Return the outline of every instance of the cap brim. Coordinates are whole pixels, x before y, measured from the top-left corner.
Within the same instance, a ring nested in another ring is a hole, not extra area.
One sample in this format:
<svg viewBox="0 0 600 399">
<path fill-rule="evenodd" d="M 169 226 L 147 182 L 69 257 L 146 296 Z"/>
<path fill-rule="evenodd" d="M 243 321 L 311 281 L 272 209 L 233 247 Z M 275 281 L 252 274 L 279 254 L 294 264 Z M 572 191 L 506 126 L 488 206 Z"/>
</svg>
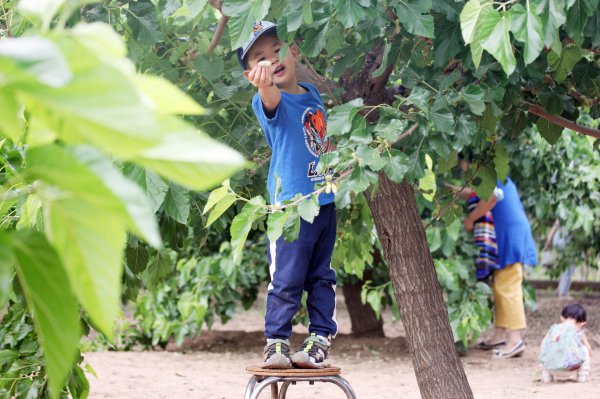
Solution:
<svg viewBox="0 0 600 399">
<path fill-rule="evenodd" d="M 278 25 L 274 25 L 264 30 L 259 33 L 259 34 L 252 38 L 252 39 L 247 45 L 245 51 L 241 48 L 239 48 L 237 53 L 239 62 L 244 69 L 246 69 L 246 66 L 244 60 L 252 46 L 258 39 L 266 34 L 274 32 L 276 32 L 277 26 Z"/>
</svg>

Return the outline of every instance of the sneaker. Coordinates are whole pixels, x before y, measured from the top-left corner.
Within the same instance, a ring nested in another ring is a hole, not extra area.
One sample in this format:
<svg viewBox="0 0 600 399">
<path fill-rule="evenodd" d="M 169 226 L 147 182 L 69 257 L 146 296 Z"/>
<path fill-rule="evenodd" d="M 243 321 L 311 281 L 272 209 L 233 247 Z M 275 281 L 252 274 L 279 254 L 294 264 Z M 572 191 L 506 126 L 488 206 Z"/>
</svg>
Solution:
<svg viewBox="0 0 600 399">
<path fill-rule="evenodd" d="M 589 370 L 580 370 L 577 375 L 577 382 L 582 383 L 587 383 L 589 380 Z"/>
<path fill-rule="evenodd" d="M 327 359 L 330 346 L 329 342 L 324 337 L 320 337 L 313 333 L 309 337 L 305 339 L 302 345 L 297 352 L 293 354 L 291 360 L 294 367 L 301 368 L 309 368 L 311 369 L 322 368 L 326 366 L 324 362 Z"/>
<path fill-rule="evenodd" d="M 542 370 L 542 382 L 545 383 L 550 383 L 553 381 L 553 377 L 551 373 L 547 370 Z"/>
<path fill-rule="evenodd" d="M 264 349 L 264 359 L 261 365 L 262 368 L 271 369 L 285 369 L 292 368 L 291 361 L 289 356 L 290 350 L 290 345 L 288 340 L 276 339 L 270 339 Z"/>
</svg>

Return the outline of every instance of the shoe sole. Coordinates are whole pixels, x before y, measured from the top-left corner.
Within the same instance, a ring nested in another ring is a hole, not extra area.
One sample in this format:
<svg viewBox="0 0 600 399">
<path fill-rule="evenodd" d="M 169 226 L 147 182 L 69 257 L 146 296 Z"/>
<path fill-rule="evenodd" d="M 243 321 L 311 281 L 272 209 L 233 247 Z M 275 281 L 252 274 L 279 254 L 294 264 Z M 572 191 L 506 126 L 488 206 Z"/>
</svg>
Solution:
<svg viewBox="0 0 600 399">
<path fill-rule="evenodd" d="M 265 369 L 288 369 L 293 368 L 291 361 L 287 356 L 279 354 L 275 354 L 269 358 L 269 361 L 261 363 L 261 367 Z"/>
<path fill-rule="evenodd" d="M 505 358 L 521 357 L 523 354 L 526 348 L 526 346 L 521 342 L 519 345 L 509 352 L 502 352 L 498 350 L 498 351 L 494 353 L 493 357 L 496 358 L 502 358 L 507 359 Z"/>
<path fill-rule="evenodd" d="M 316 364 L 310 361 L 309 356 L 302 352 L 298 352 L 293 355 L 291 359 L 293 366 L 297 368 L 310 369 L 318 369 L 326 367 L 324 364 Z"/>
</svg>

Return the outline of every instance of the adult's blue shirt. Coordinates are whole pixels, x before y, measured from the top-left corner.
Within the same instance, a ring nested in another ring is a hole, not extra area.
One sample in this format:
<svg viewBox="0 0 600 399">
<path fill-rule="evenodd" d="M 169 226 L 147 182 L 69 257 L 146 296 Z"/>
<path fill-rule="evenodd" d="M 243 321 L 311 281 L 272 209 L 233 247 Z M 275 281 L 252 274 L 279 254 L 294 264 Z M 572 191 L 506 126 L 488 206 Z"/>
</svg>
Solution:
<svg viewBox="0 0 600 399">
<path fill-rule="evenodd" d="M 274 114 L 270 117 L 265 114 L 262 102 L 258 93 L 253 97 L 252 106 L 259 122 L 265 133 L 267 141 L 272 150 L 268 181 L 268 188 L 271 204 L 290 200 L 299 193 L 303 195 L 309 194 L 315 190 L 315 184 L 325 181 L 326 173 L 317 173 L 316 169 L 321 155 L 330 151 L 332 143 L 327 133 L 327 115 L 320 94 L 314 86 L 308 83 L 300 83 L 307 91 L 306 93 L 292 94 L 281 92 L 281 100 Z M 319 204 L 323 205 L 333 202 L 335 195 L 323 193 L 319 197 Z M 281 191 L 276 194 L 276 175 L 281 179 Z"/>
<path fill-rule="evenodd" d="M 496 237 L 498 248 L 498 265 L 502 268 L 515 263 L 520 262 L 526 265 L 533 266 L 537 264 L 537 251 L 529 223 L 515 184 L 509 177 L 504 185 L 499 179 L 496 186 L 503 191 L 504 198 L 497 203 L 492 210 L 496 232 Z"/>
</svg>

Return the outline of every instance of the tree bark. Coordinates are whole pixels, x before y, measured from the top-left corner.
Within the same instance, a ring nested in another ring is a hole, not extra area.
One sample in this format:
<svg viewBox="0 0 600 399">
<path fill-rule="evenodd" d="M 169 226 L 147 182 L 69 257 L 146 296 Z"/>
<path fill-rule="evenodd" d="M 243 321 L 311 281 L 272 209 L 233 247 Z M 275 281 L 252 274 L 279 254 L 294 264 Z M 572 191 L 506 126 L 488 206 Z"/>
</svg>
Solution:
<svg viewBox="0 0 600 399">
<path fill-rule="evenodd" d="M 406 182 L 398 184 L 392 182 L 383 173 L 379 176 L 379 190 L 375 195 L 368 199 L 390 274 L 403 323 L 406 330 L 408 344 L 422 399 L 472 399 L 473 395 L 454 345 L 446 308 L 427 242 L 424 227 L 417 208 L 412 185 Z"/>
<path fill-rule="evenodd" d="M 348 281 L 342 286 L 346 306 L 348 310 L 351 322 L 351 330 L 353 335 L 361 337 L 384 337 L 383 325 L 383 321 L 377 318 L 375 313 L 369 304 L 363 304 L 361 300 L 361 294 L 363 281 Z"/>
</svg>

